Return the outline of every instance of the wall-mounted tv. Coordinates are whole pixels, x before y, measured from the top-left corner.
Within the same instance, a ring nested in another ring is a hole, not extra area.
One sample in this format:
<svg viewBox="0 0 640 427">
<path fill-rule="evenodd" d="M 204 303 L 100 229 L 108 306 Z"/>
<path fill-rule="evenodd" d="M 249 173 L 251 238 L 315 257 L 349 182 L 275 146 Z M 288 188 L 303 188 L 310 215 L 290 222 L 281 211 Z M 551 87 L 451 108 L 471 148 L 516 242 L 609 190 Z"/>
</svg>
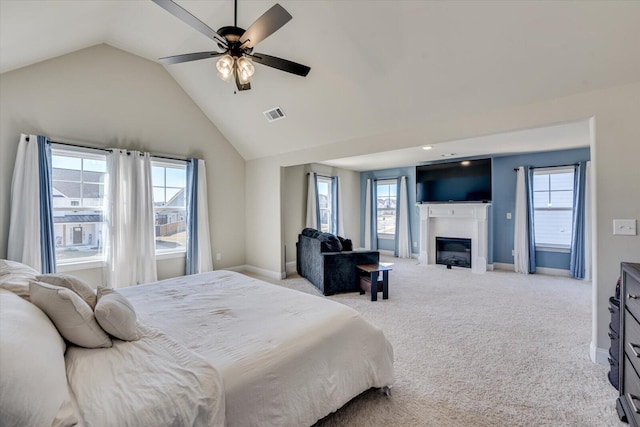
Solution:
<svg viewBox="0 0 640 427">
<path fill-rule="evenodd" d="M 416 166 L 416 202 L 421 203 L 473 202 L 488 202 L 492 201 L 491 170 L 491 159 L 469 160 Z"/>
</svg>

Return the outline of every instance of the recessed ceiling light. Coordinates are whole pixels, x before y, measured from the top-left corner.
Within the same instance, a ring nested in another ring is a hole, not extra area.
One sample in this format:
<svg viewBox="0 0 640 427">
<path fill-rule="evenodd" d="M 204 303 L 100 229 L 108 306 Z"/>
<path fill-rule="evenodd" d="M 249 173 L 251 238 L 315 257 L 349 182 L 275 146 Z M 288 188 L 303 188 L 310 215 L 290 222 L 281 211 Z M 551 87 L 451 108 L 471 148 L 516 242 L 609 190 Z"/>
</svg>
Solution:
<svg viewBox="0 0 640 427">
<path fill-rule="evenodd" d="M 434 147 L 430 146 L 423 146 L 422 149 L 425 150 L 430 150 Z"/>
<path fill-rule="evenodd" d="M 470 161 L 463 161 L 462 160 L 461 165 L 466 166 L 470 165 Z"/>
<path fill-rule="evenodd" d="M 445 153 L 440 155 L 442 156 L 440 157 L 451 157 L 456 155 L 456 153 Z"/>
</svg>

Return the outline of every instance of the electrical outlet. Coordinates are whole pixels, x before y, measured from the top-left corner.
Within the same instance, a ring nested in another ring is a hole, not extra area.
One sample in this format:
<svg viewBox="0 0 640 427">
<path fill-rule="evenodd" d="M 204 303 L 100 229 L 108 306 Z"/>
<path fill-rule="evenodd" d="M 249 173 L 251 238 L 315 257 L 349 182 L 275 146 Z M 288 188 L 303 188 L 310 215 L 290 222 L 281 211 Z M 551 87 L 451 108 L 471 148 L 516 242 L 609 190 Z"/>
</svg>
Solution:
<svg viewBox="0 0 640 427">
<path fill-rule="evenodd" d="M 216 256 L 216 260 L 219 261 L 220 261 L 222 257 L 221 253 L 217 253 Z"/>
<path fill-rule="evenodd" d="M 511 212 L 507 212 L 506 214 L 506 218 L 507 220 L 511 220 L 512 218 L 512 214 Z"/>
<path fill-rule="evenodd" d="M 636 219 L 613 219 L 613 235 L 631 235 L 636 236 Z"/>
<path fill-rule="evenodd" d="M 511 252 L 512 256 L 515 256 L 515 251 L 513 248 Z"/>
<path fill-rule="evenodd" d="M 417 248 L 418 245 L 416 241 L 413 242 L 413 247 L 416 248 Z"/>
</svg>

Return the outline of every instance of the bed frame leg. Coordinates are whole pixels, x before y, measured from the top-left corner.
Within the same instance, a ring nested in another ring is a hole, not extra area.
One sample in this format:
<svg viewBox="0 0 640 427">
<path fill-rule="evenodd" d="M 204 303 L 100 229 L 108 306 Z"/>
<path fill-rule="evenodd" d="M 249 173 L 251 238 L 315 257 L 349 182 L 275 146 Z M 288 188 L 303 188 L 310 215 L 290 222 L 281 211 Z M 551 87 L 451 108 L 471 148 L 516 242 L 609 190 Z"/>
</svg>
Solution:
<svg viewBox="0 0 640 427">
<path fill-rule="evenodd" d="M 391 397 L 391 388 L 389 386 L 385 386 L 380 389 L 382 393 L 388 397 Z"/>
</svg>

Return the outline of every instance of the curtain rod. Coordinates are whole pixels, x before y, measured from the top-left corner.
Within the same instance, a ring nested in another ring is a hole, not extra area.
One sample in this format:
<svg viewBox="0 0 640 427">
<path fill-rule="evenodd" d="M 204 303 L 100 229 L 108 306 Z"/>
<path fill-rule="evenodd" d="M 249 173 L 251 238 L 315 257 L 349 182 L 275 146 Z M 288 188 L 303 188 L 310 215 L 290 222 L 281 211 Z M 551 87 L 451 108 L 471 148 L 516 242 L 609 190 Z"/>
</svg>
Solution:
<svg viewBox="0 0 640 427">
<path fill-rule="evenodd" d="M 47 143 L 51 143 L 61 145 L 73 147 L 86 149 L 90 149 L 103 151 L 111 153 L 114 149 L 108 149 L 95 147 L 84 145 L 76 144 L 65 142 L 55 141 L 47 138 Z M 166 156 L 156 155 L 150 153 L 150 156 L 156 158 L 171 160 L 190 162 L 190 159 L 185 159 L 173 157 Z M 129 156 L 130 150 L 123 149 Z M 29 137 L 27 135 L 26 140 L 29 141 Z"/>
<path fill-rule="evenodd" d="M 562 167 L 575 166 L 579 166 L 579 163 L 572 163 L 574 164 L 556 165 L 550 166 L 532 167 L 529 168 L 533 169 L 542 169 L 551 168 Z M 514 171 L 518 171 L 520 169 L 518 168 L 514 168 Z"/>
</svg>

